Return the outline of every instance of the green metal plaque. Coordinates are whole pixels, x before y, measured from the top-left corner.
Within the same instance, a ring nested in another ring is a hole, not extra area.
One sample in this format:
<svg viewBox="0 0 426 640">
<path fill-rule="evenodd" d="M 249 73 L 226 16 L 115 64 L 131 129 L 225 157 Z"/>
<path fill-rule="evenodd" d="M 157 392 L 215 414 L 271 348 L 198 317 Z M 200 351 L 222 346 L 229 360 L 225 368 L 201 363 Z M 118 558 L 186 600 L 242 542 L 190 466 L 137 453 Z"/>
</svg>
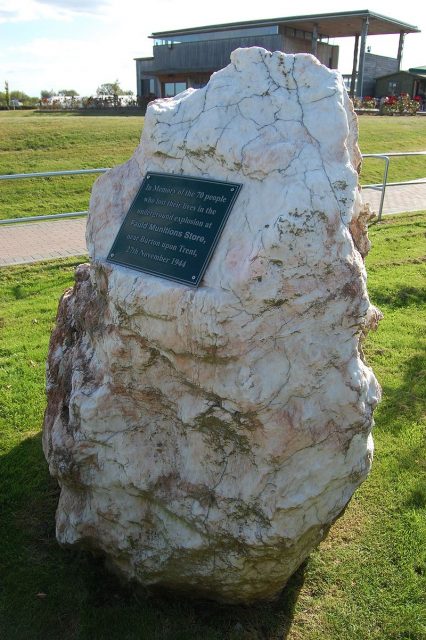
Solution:
<svg viewBox="0 0 426 640">
<path fill-rule="evenodd" d="M 108 261 L 195 287 L 200 283 L 213 253 L 230 212 L 241 189 L 241 184 L 167 174 L 148 172 L 122 224 L 107 258 Z"/>
</svg>

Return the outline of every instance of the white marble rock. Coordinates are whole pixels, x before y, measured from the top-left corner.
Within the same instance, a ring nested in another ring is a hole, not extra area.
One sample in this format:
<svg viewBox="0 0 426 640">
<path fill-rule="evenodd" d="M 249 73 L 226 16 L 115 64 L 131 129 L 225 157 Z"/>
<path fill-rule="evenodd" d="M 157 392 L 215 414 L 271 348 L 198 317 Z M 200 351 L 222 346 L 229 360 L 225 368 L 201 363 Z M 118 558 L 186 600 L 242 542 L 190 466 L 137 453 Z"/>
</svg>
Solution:
<svg viewBox="0 0 426 640">
<path fill-rule="evenodd" d="M 47 386 L 48 396 L 43 443 L 50 471 L 59 481 L 61 492 L 57 515 L 57 538 L 62 545 L 78 545 L 104 553 L 118 574 L 147 586 L 159 586 L 235 604 L 273 598 L 331 527 L 369 471 L 373 453 L 372 412 L 381 395 L 379 385 L 362 356 L 360 341 L 381 315 L 369 302 L 363 256 L 369 248 L 357 173 L 362 158 L 357 145 L 357 120 L 339 74 L 325 67 L 309 54 L 287 55 L 256 48 L 234 50 L 230 65 L 214 74 L 206 87 L 154 102 L 148 108 L 141 143 L 130 160 L 99 178 L 93 189 L 86 237 L 92 262 L 77 269 L 75 288 L 64 293 L 50 345 Z M 105 262 L 106 256 L 147 170 L 243 183 L 242 189 L 200 287 L 196 289 Z"/>
</svg>

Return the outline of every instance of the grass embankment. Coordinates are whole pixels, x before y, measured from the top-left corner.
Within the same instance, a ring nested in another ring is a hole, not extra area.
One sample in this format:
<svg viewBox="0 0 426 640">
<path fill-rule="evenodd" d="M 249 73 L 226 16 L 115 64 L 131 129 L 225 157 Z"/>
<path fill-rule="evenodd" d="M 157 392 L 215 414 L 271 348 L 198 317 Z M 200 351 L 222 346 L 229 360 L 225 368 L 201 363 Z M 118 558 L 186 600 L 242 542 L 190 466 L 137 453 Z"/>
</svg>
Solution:
<svg viewBox="0 0 426 640">
<path fill-rule="evenodd" d="M 411 117 L 407 116 L 403 117 L 389 116 L 382 117 L 376 116 L 359 116 L 359 145 L 363 154 L 376 153 L 416 151 L 426 151 L 426 117 L 421 116 Z M 417 179 L 426 177 L 426 156 L 414 157 L 395 157 L 391 158 L 388 177 L 388 182 L 399 182 Z M 383 160 L 365 158 L 361 175 L 361 183 L 364 185 L 368 184 L 381 183 L 383 179 L 384 165 Z"/>
<path fill-rule="evenodd" d="M 139 142 L 143 126 L 143 117 L 110 116 L 96 117 L 67 114 L 45 114 L 30 112 L 0 112 L 0 174 L 22 173 L 108 167 L 113 167 L 129 159 Z M 88 175 L 5 181 L 0 182 L 0 219 L 87 210 L 92 184 L 99 175 Z"/>
<path fill-rule="evenodd" d="M 58 493 L 56 483 L 49 477 L 41 449 L 40 429 L 44 404 L 44 367 L 50 330 L 54 322 L 58 297 L 73 280 L 73 269 L 79 259 L 1 269 L 0 274 L 1 297 L 0 310 L 1 349 L 0 354 L 0 541 L 0 637 L 9 640 L 231 640 L 418 640 L 426 639 L 425 580 L 426 499 L 424 446 L 426 365 L 424 349 L 426 332 L 425 255 L 426 212 L 390 218 L 370 229 L 374 247 L 368 260 L 370 296 L 386 315 L 377 332 L 369 335 L 364 351 L 384 389 L 384 398 L 376 413 L 375 442 L 376 450 L 372 473 L 359 490 L 329 536 L 292 579 L 277 603 L 247 608 L 235 608 L 162 597 L 145 598 L 120 588 L 101 566 L 84 553 L 59 549 L 54 536 L 54 516 Z"/>
<path fill-rule="evenodd" d="M 96 117 L 69 114 L 44 114 L 29 112 L 0 112 L 0 174 L 51 171 L 69 169 L 112 167 L 125 161 L 131 156 L 139 141 L 143 125 L 143 117 L 110 116 Z M 5 181 L 0 184 L 0 219 L 23 217 L 34 215 L 87 210 L 91 188 L 96 175 L 80 177 L 56 177 L 18 181 Z M 363 116 L 359 118 L 360 128 L 360 146 L 363 153 L 376 153 L 388 151 L 406 151 L 425 150 L 426 130 L 426 117 L 375 117 Z M 389 181 L 401 181 L 424 177 L 426 173 L 426 157 L 393 158 L 390 167 Z M 381 182 L 383 174 L 383 160 L 365 159 L 361 179 L 363 184 Z"/>
</svg>

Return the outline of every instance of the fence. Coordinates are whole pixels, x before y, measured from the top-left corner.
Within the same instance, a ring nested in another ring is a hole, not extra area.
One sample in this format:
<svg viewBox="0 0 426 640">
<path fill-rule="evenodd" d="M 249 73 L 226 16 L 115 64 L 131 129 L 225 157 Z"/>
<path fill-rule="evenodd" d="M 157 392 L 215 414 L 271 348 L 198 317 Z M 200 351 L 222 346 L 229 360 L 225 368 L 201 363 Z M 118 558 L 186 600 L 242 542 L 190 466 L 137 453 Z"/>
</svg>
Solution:
<svg viewBox="0 0 426 640">
<path fill-rule="evenodd" d="M 393 186 L 415 184 L 421 184 L 426 183 L 426 179 L 414 180 L 409 181 L 388 183 L 387 180 L 389 169 L 390 161 L 392 157 L 426 156 L 426 151 L 419 151 L 417 152 L 392 152 L 385 154 L 363 154 L 362 158 L 376 158 L 384 161 L 384 170 L 382 183 L 364 185 L 364 188 L 380 188 L 382 192 L 381 197 L 378 215 L 378 220 L 380 221 L 382 217 L 383 206 L 386 188 L 388 186 Z"/>
<path fill-rule="evenodd" d="M 22 174 L 8 174 L 0 175 L 0 181 L 5 180 L 16 180 L 51 177 L 89 174 L 103 173 L 107 172 L 110 168 L 96 168 L 92 169 L 69 170 L 45 172 Z M 0 224 L 11 224 L 25 222 L 76 217 L 87 215 L 88 211 L 79 211 L 77 212 L 61 213 L 57 214 L 32 216 L 26 217 L 0 220 Z"/>
<path fill-rule="evenodd" d="M 382 192 L 378 214 L 378 220 L 381 220 L 385 195 L 386 187 L 391 186 L 426 183 L 426 179 L 401 182 L 388 183 L 387 180 L 391 157 L 414 156 L 426 156 L 426 151 L 419 151 L 417 152 L 394 152 L 383 154 L 363 154 L 362 158 L 376 158 L 384 161 L 384 168 L 383 179 L 381 183 L 368 185 L 364 185 L 365 188 L 380 188 Z M 12 174 L 0 175 L 0 181 L 5 180 L 15 180 L 61 176 L 103 173 L 109 170 L 109 168 L 96 168 L 92 169 L 69 170 L 22 174 Z M 19 218 L 0 220 L 0 224 L 11 224 L 52 219 L 57 219 L 82 216 L 87 215 L 87 211 L 74 212 L 35 216 Z"/>
</svg>

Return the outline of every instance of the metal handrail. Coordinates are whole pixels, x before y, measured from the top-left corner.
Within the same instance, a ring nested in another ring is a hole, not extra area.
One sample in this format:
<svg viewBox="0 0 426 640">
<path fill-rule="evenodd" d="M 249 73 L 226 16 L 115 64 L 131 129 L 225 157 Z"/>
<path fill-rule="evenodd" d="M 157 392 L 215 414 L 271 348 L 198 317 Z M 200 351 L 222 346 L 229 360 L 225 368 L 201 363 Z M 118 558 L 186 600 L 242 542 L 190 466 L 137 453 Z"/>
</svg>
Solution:
<svg viewBox="0 0 426 640">
<path fill-rule="evenodd" d="M 0 180 L 5 180 L 22 179 L 29 178 L 48 177 L 70 175 L 75 175 L 88 174 L 108 172 L 109 168 L 95 168 L 93 169 L 67 170 L 55 171 L 33 173 L 17 174 L 8 174 L 0 175 Z"/>
<path fill-rule="evenodd" d="M 387 179 L 390 161 L 389 155 L 381 154 L 363 154 L 363 159 L 368 157 L 373 158 L 383 159 L 385 163 L 384 170 L 382 186 L 381 198 L 379 207 L 378 218 L 379 222 L 381 220 L 383 207 L 384 203 L 385 192 L 387 184 Z"/>
<path fill-rule="evenodd" d="M 364 154 L 362 158 L 371 157 L 388 157 L 388 158 L 401 156 L 426 156 L 426 151 L 419 151 L 417 152 L 390 152 L 386 154 Z M 426 177 L 421 179 L 417 179 L 406 181 L 386 183 L 387 186 L 394 186 L 416 184 L 422 184 L 426 183 Z M 375 188 L 383 186 L 383 182 L 373 184 L 363 185 L 363 188 Z"/>
<path fill-rule="evenodd" d="M 28 179 L 30 178 L 51 177 L 88 174 L 103 173 L 109 171 L 109 168 L 94 168 L 92 169 L 64 170 L 58 171 L 41 172 L 22 174 L 8 174 L 0 175 L 0 180 Z M 42 215 L 0 220 L 0 225 L 5 224 L 11 224 L 44 220 L 60 219 L 64 218 L 86 216 L 88 213 L 87 209 L 86 211 Z"/>
<path fill-rule="evenodd" d="M 411 152 L 388 152 L 385 154 L 363 154 L 363 157 L 366 157 L 378 155 L 385 155 L 389 157 L 406 156 L 421 156 L 426 155 L 426 151 L 413 151 Z"/>
<path fill-rule="evenodd" d="M 19 218 L 7 219 L 0 220 L 0 225 L 5 224 L 9 224 L 31 222 L 36 222 L 44 220 L 51 220 L 67 218 L 79 217 L 83 217 L 88 215 L 88 211 L 86 210 L 84 211 L 70 212 L 66 213 L 52 214 L 40 215 L 23 217 Z"/>
<path fill-rule="evenodd" d="M 389 186 L 394 186 L 407 184 L 419 184 L 426 183 L 426 179 L 412 181 L 389 183 L 387 181 L 389 166 L 391 157 L 416 156 L 426 156 L 426 151 L 416 151 L 414 152 L 391 152 L 384 154 L 363 154 L 362 158 L 374 158 L 383 159 L 385 163 L 383 178 L 383 182 L 381 183 L 369 185 L 364 185 L 363 188 L 381 188 L 381 197 L 378 215 L 378 221 L 381 221 L 386 187 Z"/>
<path fill-rule="evenodd" d="M 426 182 L 426 179 L 417 180 L 402 182 L 388 183 L 387 180 L 390 161 L 391 157 L 406 156 L 426 156 L 426 151 L 417 151 L 413 152 L 391 152 L 384 154 L 363 154 L 362 158 L 376 158 L 384 160 L 385 163 L 382 183 L 368 185 L 364 185 L 364 188 L 381 188 L 381 197 L 378 215 L 378 220 L 381 221 L 386 187 L 389 186 L 415 184 L 421 184 Z M 29 179 L 29 178 L 50 177 L 76 175 L 102 173 L 109 171 L 109 168 L 95 168 L 91 169 L 84 169 L 55 171 L 20 174 L 8 174 L 0 175 L 0 180 Z M 88 210 L 75 212 L 44 215 L 26 217 L 0 220 L 0 225 L 45 220 L 84 216 L 88 214 Z"/>
</svg>

